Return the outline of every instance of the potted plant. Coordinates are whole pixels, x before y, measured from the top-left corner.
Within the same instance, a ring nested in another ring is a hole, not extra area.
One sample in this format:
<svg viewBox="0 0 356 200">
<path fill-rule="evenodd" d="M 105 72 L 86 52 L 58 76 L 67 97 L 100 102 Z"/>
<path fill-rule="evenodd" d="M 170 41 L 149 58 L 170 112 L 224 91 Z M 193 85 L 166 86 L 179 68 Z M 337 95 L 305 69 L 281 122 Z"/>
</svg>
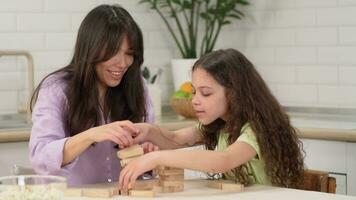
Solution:
<svg viewBox="0 0 356 200">
<path fill-rule="evenodd" d="M 150 8 L 156 11 L 163 21 L 168 29 L 183 59 L 194 59 L 187 62 L 189 71 L 193 61 L 200 56 L 213 51 L 215 45 L 223 26 L 231 24 L 232 20 L 238 20 L 244 17 L 243 11 L 239 10 L 239 6 L 244 6 L 249 4 L 248 0 L 141 0 L 140 3 L 145 3 L 150 5 Z M 175 89 L 177 90 L 181 84 L 189 79 L 188 73 L 174 70 L 182 68 L 181 63 L 183 61 L 179 61 L 178 68 L 172 66 L 174 77 L 178 74 L 186 74 L 188 78 L 175 82 Z"/>
</svg>

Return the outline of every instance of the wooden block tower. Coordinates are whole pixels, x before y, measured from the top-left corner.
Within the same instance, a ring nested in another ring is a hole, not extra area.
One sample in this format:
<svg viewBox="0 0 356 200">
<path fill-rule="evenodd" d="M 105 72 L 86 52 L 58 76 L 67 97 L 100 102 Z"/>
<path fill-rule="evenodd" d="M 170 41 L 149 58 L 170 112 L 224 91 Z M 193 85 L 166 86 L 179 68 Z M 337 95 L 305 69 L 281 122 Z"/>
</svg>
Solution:
<svg viewBox="0 0 356 200">
<path fill-rule="evenodd" d="M 163 193 L 167 193 L 180 192 L 184 190 L 184 169 L 174 168 L 172 167 L 160 166 L 157 168 L 157 172 L 159 177 L 159 186 L 161 186 L 162 190 Z"/>
<path fill-rule="evenodd" d="M 124 167 L 132 160 L 144 154 L 143 148 L 139 145 L 134 145 L 132 146 L 118 151 L 117 156 L 121 159 L 120 163 L 122 167 Z M 151 197 L 155 196 L 155 191 L 152 190 L 152 186 L 151 188 L 149 185 L 147 189 L 145 185 L 145 188 L 135 188 L 131 190 L 130 189 L 127 193 L 123 193 L 123 191 L 120 191 L 120 195 L 138 196 L 145 197 Z"/>
</svg>

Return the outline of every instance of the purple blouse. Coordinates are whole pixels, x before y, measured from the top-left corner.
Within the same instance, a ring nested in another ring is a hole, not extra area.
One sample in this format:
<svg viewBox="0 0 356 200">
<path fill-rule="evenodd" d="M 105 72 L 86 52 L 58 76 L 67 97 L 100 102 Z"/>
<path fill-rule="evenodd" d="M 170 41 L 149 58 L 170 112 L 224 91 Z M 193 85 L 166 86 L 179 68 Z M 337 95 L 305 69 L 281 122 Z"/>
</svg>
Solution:
<svg viewBox="0 0 356 200">
<path fill-rule="evenodd" d="M 64 125 L 63 112 L 67 102 L 64 92 L 66 84 L 60 77 L 60 75 L 52 75 L 44 81 L 38 94 L 38 98 L 33 110 L 32 117 L 33 124 L 31 134 L 29 145 L 30 153 L 30 161 L 33 168 L 38 174 L 53 175 L 58 175 L 67 177 L 68 185 L 77 185 L 117 181 L 121 170 L 120 162 L 116 154 L 118 150 L 114 148 L 115 144 L 110 141 L 106 141 L 90 146 L 72 162 L 64 166 L 61 166 L 63 158 L 63 151 L 66 140 L 70 137 L 69 133 L 65 131 Z M 148 114 L 146 122 L 153 123 L 154 119 L 153 105 L 148 95 L 147 88 L 145 84 L 145 93 L 147 110 Z"/>
</svg>

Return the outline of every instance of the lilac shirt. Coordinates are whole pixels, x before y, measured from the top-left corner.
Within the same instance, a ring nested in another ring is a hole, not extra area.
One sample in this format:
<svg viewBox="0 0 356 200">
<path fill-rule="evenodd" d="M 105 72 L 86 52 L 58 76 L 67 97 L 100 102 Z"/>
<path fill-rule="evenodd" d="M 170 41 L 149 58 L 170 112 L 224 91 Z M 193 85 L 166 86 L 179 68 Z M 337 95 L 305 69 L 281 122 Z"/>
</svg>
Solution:
<svg viewBox="0 0 356 200">
<path fill-rule="evenodd" d="M 37 101 L 32 114 L 33 125 L 29 144 L 30 152 L 30 159 L 33 169 L 39 174 L 58 175 L 67 177 L 69 185 L 75 185 L 96 183 L 117 181 L 121 168 L 119 161 L 116 155 L 117 149 L 114 148 L 115 144 L 110 141 L 105 141 L 89 147 L 73 161 L 65 166 L 61 166 L 63 158 L 63 151 L 66 140 L 70 137 L 69 133 L 65 131 L 64 126 L 63 112 L 67 102 L 64 92 L 66 84 L 58 75 L 52 75 L 44 81 L 39 92 Z M 146 122 L 153 123 L 154 117 L 152 102 L 148 96 L 147 88 L 145 85 L 145 96 L 147 100 L 146 105 L 148 114 Z"/>
</svg>

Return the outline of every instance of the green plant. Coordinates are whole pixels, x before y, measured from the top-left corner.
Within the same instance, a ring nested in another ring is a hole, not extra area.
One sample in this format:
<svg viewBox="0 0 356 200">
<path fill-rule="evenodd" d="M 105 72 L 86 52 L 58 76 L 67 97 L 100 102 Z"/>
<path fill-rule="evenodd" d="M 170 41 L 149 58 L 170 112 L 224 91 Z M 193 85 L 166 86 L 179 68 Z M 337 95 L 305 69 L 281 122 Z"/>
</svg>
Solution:
<svg viewBox="0 0 356 200">
<path fill-rule="evenodd" d="M 228 24 L 230 24 L 233 19 L 240 19 L 244 16 L 243 12 L 236 8 L 240 5 L 244 6 L 249 4 L 248 0 L 141 0 L 140 3 L 147 3 L 151 5 L 151 9 L 155 10 L 163 20 L 174 40 L 183 58 L 196 58 L 198 49 L 197 47 L 199 35 L 199 25 L 202 19 L 205 30 L 201 35 L 200 46 L 200 55 L 203 55 L 212 51 L 219 35 L 222 27 Z M 173 29 L 174 25 L 178 28 L 178 34 Z M 174 20 L 169 20 L 170 17 Z"/>
</svg>

